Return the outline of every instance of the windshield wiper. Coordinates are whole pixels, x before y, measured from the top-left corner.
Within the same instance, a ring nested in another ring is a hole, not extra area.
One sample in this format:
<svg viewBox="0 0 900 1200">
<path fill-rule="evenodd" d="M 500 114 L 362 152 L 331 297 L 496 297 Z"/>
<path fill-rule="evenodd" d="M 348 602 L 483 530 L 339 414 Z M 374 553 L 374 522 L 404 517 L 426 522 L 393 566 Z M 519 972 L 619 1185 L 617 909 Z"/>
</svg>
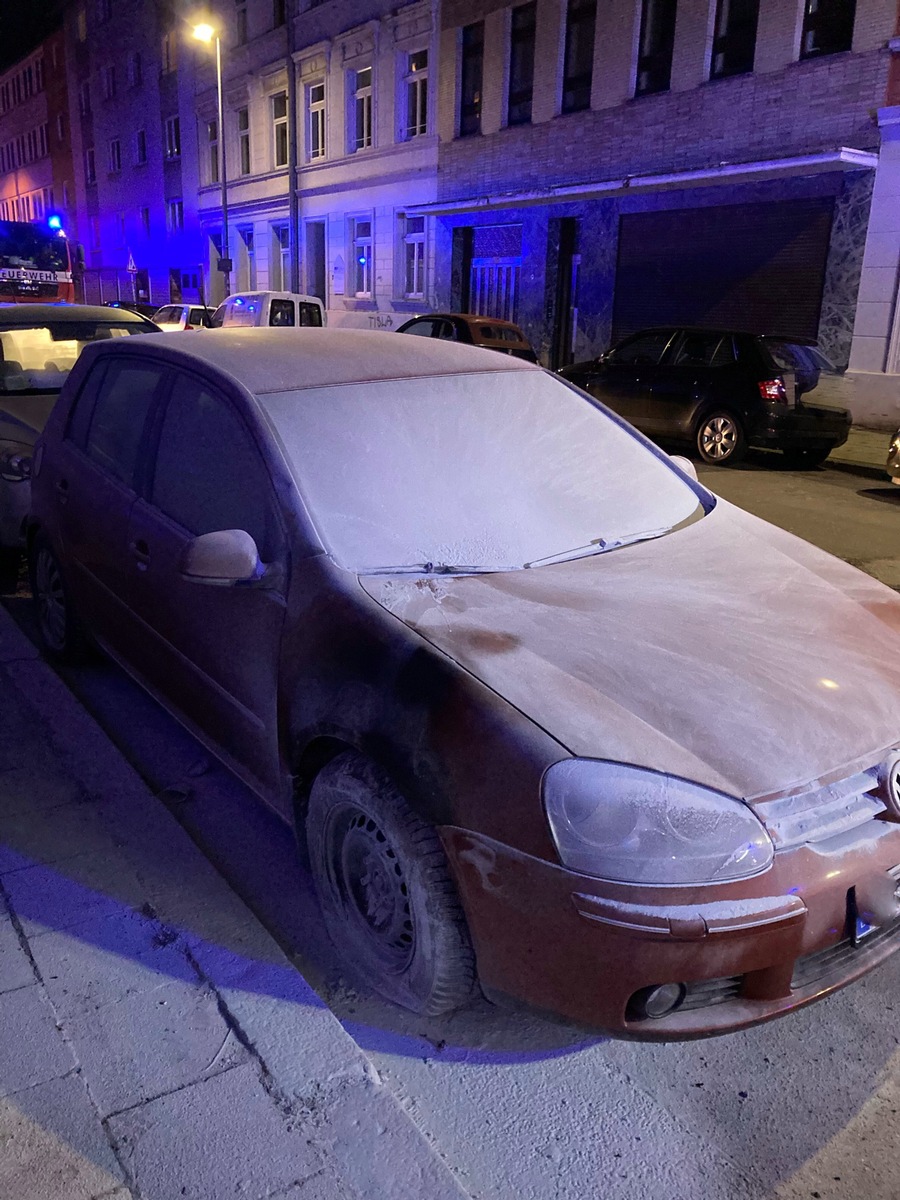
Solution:
<svg viewBox="0 0 900 1200">
<path fill-rule="evenodd" d="M 599 537 L 584 545 L 523 564 L 526 569 L 558 562 L 568 561 L 602 553 L 638 542 L 655 538 L 671 531 L 673 527 L 666 526 L 661 528 L 610 538 Z"/>
<path fill-rule="evenodd" d="M 509 572 L 522 569 L 521 566 L 499 565 L 468 565 L 428 562 L 423 563 L 383 566 L 367 568 L 359 573 L 368 575 L 389 574 L 418 574 L 455 575 Z"/>
</svg>

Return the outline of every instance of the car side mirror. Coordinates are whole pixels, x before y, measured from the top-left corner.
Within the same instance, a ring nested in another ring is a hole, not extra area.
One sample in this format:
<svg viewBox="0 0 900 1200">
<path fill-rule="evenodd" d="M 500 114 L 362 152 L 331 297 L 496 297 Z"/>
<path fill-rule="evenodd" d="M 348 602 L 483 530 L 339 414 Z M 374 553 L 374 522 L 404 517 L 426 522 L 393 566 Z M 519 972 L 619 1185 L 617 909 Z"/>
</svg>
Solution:
<svg viewBox="0 0 900 1200">
<path fill-rule="evenodd" d="M 687 457 L 680 455 L 671 455 L 671 460 L 681 471 L 694 481 L 698 481 L 698 476 L 695 464 Z"/>
<path fill-rule="evenodd" d="M 243 530 L 232 529 L 204 534 L 196 537 L 188 544 L 184 552 L 181 569 L 182 577 L 187 581 L 219 586 L 233 586 L 238 583 L 254 581 L 262 576 L 263 569 L 254 539 Z"/>
</svg>

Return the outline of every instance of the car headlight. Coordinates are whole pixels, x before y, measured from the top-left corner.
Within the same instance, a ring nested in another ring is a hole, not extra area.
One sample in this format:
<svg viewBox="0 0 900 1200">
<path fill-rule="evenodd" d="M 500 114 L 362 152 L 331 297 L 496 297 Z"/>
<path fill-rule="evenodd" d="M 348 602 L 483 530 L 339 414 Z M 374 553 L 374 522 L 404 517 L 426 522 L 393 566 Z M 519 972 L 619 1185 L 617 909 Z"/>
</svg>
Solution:
<svg viewBox="0 0 900 1200">
<path fill-rule="evenodd" d="M 20 482 L 31 478 L 32 456 L 32 447 L 28 445 L 9 441 L 0 441 L 0 477 L 8 481 Z"/>
<path fill-rule="evenodd" d="M 743 802 L 676 777 L 616 763 L 571 758 L 554 764 L 545 774 L 543 788 L 544 803 L 552 835 L 563 864 L 574 871 L 615 881 L 668 885 L 719 882 L 745 878 L 766 869 L 773 862 L 773 845 L 761 823 Z"/>
</svg>

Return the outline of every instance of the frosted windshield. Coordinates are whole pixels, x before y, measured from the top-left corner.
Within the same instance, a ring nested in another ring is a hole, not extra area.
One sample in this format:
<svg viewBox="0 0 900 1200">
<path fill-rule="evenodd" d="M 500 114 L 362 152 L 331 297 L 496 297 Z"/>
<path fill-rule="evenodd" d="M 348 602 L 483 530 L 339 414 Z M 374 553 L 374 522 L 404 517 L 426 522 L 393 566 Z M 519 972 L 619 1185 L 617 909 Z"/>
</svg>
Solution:
<svg viewBox="0 0 900 1200">
<path fill-rule="evenodd" d="M 700 511 L 696 494 L 673 469 L 586 399 L 546 372 L 505 371 L 343 385 L 260 395 L 259 399 L 281 438 L 297 482 L 324 545 L 340 565 L 361 572 L 420 564 L 517 568 L 544 558 L 644 534 L 659 535 Z"/>
</svg>

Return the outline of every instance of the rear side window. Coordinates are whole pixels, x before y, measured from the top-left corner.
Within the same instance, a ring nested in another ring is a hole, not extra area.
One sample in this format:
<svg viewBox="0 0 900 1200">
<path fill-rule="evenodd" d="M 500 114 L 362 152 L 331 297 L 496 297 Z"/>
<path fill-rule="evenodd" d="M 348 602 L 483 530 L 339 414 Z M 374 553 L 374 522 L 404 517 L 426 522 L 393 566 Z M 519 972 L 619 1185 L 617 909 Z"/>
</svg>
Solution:
<svg viewBox="0 0 900 1200">
<path fill-rule="evenodd" d="M 162 368 L 127 362 L 116 362 L 109 364 L 96 392 L 84 442 L 84 449 L 87 455 L 111 475 L 132 487 L 140 445 L 151 407 L 160 387 L 164 373 Z"/>
<path fill-rule="evenodd" d="M 198 326 L 206 325 L 208 323 L 205 311 L 201 308 L 191 308 L 189 315 L 189 322 L 191 325 Z"/>
<path fill-rule="evenodd" d="M 290 300 L 283 300 L 272 299 L 270 306 L 269 326 L 278 327 L 295 326 L 295 315 L 294 302 Z"/>
<path fill-rule="evenodd" d="M 655 331 L 635 337 L 610 353 L 609 360 L 617 364 L 644 365 L 657 365 L 673 336 L 673 331 L 663 331 Z"/>
<path fill-rule="evenodd" d="M 300 302 L 298 306 L 299 310 L 299 325 L 309 327 L 322 327 L 322 316 L 321 311 L 318 305 L 308 303 L 304 302 Z"/>
<path fill-rule="evenodd" d="M 674 365 L 699 366 L 714 368 L 729 365 L 735 361 L 733 340 L 731 336 L 717 333 L 700 332 L 686 332 L 674 358 Z"/>
<path fill-rule="evenodd" d="M 152 503 L 193 535 L 229 529 L 241 529 L 253 536 L 263 560 L 274 557 L 281 542 L 278 522 L 268 472 L 240 417 L 228 401 L 190 376 L 180 376 L 174 387 L 162 421 L 152 488 Z"/>
</svg>

